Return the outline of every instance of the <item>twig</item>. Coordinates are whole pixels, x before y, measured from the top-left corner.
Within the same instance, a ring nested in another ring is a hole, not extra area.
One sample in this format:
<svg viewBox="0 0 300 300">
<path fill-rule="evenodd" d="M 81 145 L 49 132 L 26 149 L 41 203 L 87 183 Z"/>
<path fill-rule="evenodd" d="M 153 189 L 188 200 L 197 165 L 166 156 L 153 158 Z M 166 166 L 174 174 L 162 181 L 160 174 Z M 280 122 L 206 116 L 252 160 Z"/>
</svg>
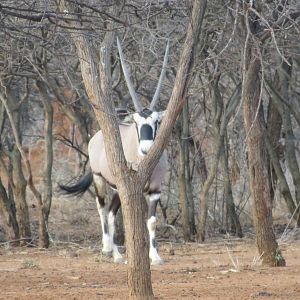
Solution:
<svg viewBox="0 0 300 300">
<path fill-rule="evenodd" d="M 289 221 L 284 230 L 279 240 L 282 240 L 287 231 L 288 228 L 290 224 L 293 219 L 294 216 L 298 209 L 300 205 L 300 202 L 298 202 L 297 206 L 296 206 L 294 211 L 292 215 L 289 220 Z"/>
</svg>

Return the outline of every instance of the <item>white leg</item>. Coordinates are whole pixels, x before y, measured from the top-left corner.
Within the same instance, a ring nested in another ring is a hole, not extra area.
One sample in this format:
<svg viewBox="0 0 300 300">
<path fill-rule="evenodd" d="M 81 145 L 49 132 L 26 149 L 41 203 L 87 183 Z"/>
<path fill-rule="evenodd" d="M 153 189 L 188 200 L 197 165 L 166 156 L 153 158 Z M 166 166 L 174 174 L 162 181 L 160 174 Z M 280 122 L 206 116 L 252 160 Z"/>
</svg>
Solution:
<svg viewBox="0 0 300 300">
<path fill-rule="evenodd" d="M 107 255 L 111 254 L 111 253 L 113 250 L 111 239 L 109 235 L 109 231 L 107 219 L 107 211 L 105 207 L 106 206 L 100 206 L 98 197 L 96 197 L 96 202 L 98 211 L 100 218 L 102 230 L 102 253 Z"/>
<path fill-rule="evenodd" d="M 115 224 L 115 217 L 112 211 L 110 211 L 108 215 L 108 219 L 109 235 L 111 242 L 113 254 L 114 262 L 121 263 L 125 262 L 121 254 L 118 249 L 117 245 L 114 242 Z"/>
<path fill-rule="evenodd" d="M 149 200 L 150 201 L 149 206 L 149 213 L 150 217 L 147 222 L 147 226 L 149 233 L 150 243 L 149 256 L 151 260 L 151 264 L 154 265 L 159 265 L 163 263 L 163 261 L 158 254 L 156 247 L 155 234 L 157 220 L 156 219 L 156 209 L 157 203 L 160 198 L 160 193 L 158 193 L 150 195 Z"/>
</svg>

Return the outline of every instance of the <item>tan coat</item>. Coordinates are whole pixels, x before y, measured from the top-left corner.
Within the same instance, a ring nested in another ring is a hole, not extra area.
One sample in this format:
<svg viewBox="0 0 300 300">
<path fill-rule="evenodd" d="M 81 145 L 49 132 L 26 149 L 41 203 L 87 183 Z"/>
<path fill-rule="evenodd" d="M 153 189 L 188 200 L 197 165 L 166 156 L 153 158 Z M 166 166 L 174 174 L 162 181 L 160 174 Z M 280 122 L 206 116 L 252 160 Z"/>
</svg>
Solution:
<svg viewBox="0 0 300 300">
<path fill-rule="evenodd" d="M 108 166 L 108 161 L 106 155 L 103 135 L 101 129 L 93 136 L 89 143 L 88 148 L 90 163 L 93 173 L 101 175 L 109 183 L 113 185 L 116 183 L 111 172 Z M 144 157 L 138 154 L 138 145 L 139 147 L 136 125 L 134 124 L 121 124 L 119 126 L 123 148 L 126 159 L 129 163 L 138 164 Z M 153 172 L 150 179 L 150 183 L 149 190 L 152 192 L 161 192 L 161 185 L 164 178 L 165 173 L 167 169 L 167 156 L 165 152 L 164 152 Z"/>
</svg>

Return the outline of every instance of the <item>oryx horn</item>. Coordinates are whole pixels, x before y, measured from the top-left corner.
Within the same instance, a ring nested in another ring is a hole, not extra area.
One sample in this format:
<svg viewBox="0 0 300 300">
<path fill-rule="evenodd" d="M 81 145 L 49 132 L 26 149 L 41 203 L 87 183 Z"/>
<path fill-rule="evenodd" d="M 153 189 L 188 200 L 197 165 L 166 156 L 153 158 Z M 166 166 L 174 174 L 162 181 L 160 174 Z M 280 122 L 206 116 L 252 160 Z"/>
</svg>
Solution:
<svg viewBox="0 0 300 300">
<path fill-rule="evenodd" d="M 117 45 L 121 62 L 122 67 L 124 75 L 127 85 L 128 89 L 134 104 L 136 111 L 138 112 L 142 111 L 142 106 L 139 100 L 132 83 L 130 79 L 130 75 L 129 73 L 125 62 L 123 53 L 120 41 L 118 37 L 117 38 Z"/>
<path fill-rule="evenodd" d="M 159 98 L 160 93 L 163 85 L 163 82 L 165 78 L 166 68 L 168 59 L 169 47 L 169 39 L 168 41 L 165 52 L 163 64 L 162 69 L 157 87 L 154 95 L 150 105 L 149 109 L 153 111 L 154 108 Z"/>
</svg>

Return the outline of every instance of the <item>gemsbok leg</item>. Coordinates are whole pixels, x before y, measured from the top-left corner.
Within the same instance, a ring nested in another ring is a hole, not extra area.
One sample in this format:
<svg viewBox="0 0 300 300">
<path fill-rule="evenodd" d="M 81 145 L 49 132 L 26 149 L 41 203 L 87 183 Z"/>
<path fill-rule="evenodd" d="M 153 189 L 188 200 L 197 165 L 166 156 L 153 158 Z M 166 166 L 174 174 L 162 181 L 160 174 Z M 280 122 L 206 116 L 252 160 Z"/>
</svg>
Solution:
<svg viewBox="0 0 300 300">
<path fill-rule="evenodd" d="M 100 217 L 102 232 L 102 252 L 104 255 L 111 256 L 113 250 L 112 248 L 112 244 L 111 239 L 109 234 L 108 217 L 107 210 L 105 206 L 105 202 L 103 190 L 105 185 L 105 183 L 102 177 L 94 174 L 93 177 L 95 185 L 96 199 L 96 203 L 98 211 Z"/>
<path fill-rule="evenodd" d="M 115 243 L 114 241 L 115 227 L 115 221 L 116 215 L 120 206 L 121 205 L 120 200 L 118 193 L 114 193 L 111 203 L 109 207 L 108 220 L 109 234 L 111 241 L 113 254 L 114 262 L 120 263 L 124 262 L 124 260 L 118 249 L 118 247 Z"/>
<path fill-rule="evenodd" d="M 157 221 L 156 216 L 156 210 L 158 202 L 160 198 L 160 193 L 153 193 L 149 195 L 148 218 L 147 222 L 147 226 L 149 233 L 150 243 L 149 256 L 151 260 L 151 264 L 154 265 L 159 265 L 163 263 L 163 261 L 158 254 L 156 247 L 155 233 Z"/>
<path fill-rule="evenodd" d="M 115 262 L 123 262 L 123 256 L 119 253 L 117 245 L 115 245 L 114 240 L 115 225 L 114 223 L 116 214 L 120 206 L 120 200 L 118 194 L 115 192 L 108 210 L 105 205 L 104 197 L 105 193 L 105 181 L 100 175 L 94 174 L 93 177 L 95 185 L 96 197 L 96 202 L 98 211 L 100 218 L 102 230 L 102 253 L 107 256 L 113 256 Z"/>
</svg>

